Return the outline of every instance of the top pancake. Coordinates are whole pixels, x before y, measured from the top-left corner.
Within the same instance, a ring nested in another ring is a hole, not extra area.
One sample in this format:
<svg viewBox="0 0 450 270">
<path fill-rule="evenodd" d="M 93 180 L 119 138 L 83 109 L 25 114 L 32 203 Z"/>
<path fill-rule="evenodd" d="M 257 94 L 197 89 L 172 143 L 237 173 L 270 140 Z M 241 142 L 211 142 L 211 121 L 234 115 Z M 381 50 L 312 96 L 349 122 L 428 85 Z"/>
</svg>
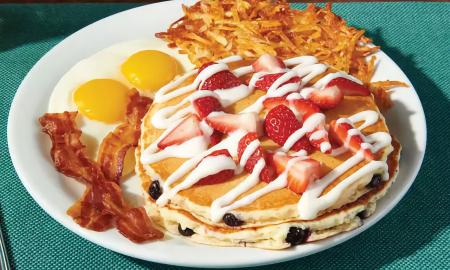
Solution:
<svg viewBox="0 0 450 270">
<path fill-rule="evenodd" d="M 285 188 L 268 193 L 257 199 L 252 203 L 232 211 L 243 217 L 246 222 L 247 226 L 252 226 L 271 223 L 278 223 L 298 219 L 297 204 L 301 196 Z M 169 203 L 171 208 L 186 210 L 204 222 L 214 224 L 209 217 L 210 206 L 213 201 L 226 193 L 245 179 L 249 174 L 245 172 L 236 176 L 231 180 L 223 183 L 210 185 L 195 185 L 178 193 Z M 379 111 L 372 96 L 345 96 L 342 102 L 334 109 L 323 111 L 327 123 L 342 117 L 348 117 L 359 112 L 367 110 Z M 166 102 L 153 104 L 143 120 L 140 144 L 142 149 L 146 148 L 162 134 L 163 130 L 157 129 L 151 123 L 152 116 L 162 108 L 179 103 L 183 99 L 191 93 L 187 93 Z M 188 159 L 168 158 L 144 167 L 146 172 L 152 179 L 158 178 L 164 182 L 173 172 Z M 349 188 L 349 192 L 344 192 L 339 200 L 329 210 L 335 209 L 358 198 L 369 190 L 365 187 L 373 175 L 362 178 Z M 350 151 L 336 157 L 324 154 L 319 151 L 311 152 L 310 157 L 321 162 L 324 175 L 353 155 Z M 264 95 L 266 91 L 255 90 L 252 94 L 224 109 L 229 113 L 237 113 L 255 102 L 260 96 Z M 366 135 L 376 132 L 389 132 L 383 117 L 380 115 L 379 120 L 374 124 L 363 129 L 362 133 Z M 323 191 L 326 193 L 343 180 L 369 162 L 363 161 L 339 177 Z M 261 143 L 264 149 L 274 150 L 280 147 L 267 137 L 261 137 Z M 385 160 L 393 147 L 387 147 L 378 153 L 377 160 Z M 237 198 L 241 198 L 263 187 L 267 183 L 261 182 Z M 184 177 L 172 185 L 174 186 L 183 181 Z M 191 83 L 193 78 L 186 81 L 183 85 Z M 263 111 L 260 115 L 265 115 L 267 111 Z M 361 124 L 357 122 L 356 127 Z"/>
</svg>

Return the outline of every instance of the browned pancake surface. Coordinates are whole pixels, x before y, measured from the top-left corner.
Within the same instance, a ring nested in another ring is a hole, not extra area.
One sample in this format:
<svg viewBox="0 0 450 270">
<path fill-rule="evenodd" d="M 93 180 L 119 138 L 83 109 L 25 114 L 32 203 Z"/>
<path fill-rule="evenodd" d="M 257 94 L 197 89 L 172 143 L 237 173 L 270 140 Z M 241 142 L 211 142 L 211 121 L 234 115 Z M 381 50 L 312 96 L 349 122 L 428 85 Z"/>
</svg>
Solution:
<svg viewBox="0 0 450 270">
<path fill-rule="evenodd" d="M 226 182 L 212 185 L 195 186 L 179 192 L 179 195 L 184 197 L 193 203 L 202 206 L 210 206 L 214 200 L 225 194 L 245 179 L 249 174 L 243 173 Z M 372 96 L 345 96 L 342 102 L 335 108 L 330 110 L 324 111 L 327 123 L 342 117 L 348 117 L 359 112 L 367 110 L 378 110 Z M 239 208 L 238 211 L 251 211 L 278 208 L 297 203 L 300 196 L 292 192 L 288 188 L 274 191 L 259 198 L 249 205 Z M 159 137 L 163 131 L 153 128 L 150 120 L 152 115 L 161 108 L 179 103 L 184 98 L 190 94 L 188 94 L 175 98 L 165 103 L 153 105 L 144 120 L 144 131 L 141 143 L 145 146 L 149 145 Z M 186 159 L 176 158 L 169 158 L 156 163 L 151 164 L 151 168 L 161 177 L 163 181 L 169 177 L 174 171 L 186 161 Z M 335 168 L 353 154 L 349 152 L 337 157 L 324 154 L 319 151 L 315 151 L 310 157 L 322 162 L 324 174 Z M 253 94 L 227 108 L 226 111 L 232 113 L 236 113 L 255 102 L 257 98 L 265 93 L 257 89 Z M 357 165 L 337 179 L 324 190 L 325 194 L 347 177 L 366 164 L 367 160 Z M 369 134 L 380 131 L 388 132 L 388 129 L 381 117 L 377 123 L 364 129 L 363 134 Z M 262 138 L 261 140 L 264 148 L 272 150 L 280 147 L 268 138 Z M 263 187 L 266 183 L 261 182 L 239 197 L 239 199 Z M 184 180 L 183 178 L 173 184 L 175 185 Z"/>
</svg>

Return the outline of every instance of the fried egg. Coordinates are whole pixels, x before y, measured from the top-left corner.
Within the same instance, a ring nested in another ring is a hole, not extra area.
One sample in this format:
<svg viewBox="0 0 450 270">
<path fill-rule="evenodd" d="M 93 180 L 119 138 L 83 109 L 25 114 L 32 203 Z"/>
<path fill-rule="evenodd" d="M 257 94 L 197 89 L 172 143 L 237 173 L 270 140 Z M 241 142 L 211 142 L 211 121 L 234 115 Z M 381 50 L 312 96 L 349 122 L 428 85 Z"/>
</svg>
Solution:
<svg viewBox="0 0 450 270">
<path fill-rule="evenodd" d="M 98 52 L 74 65 L 60 80 L 55 87 L 50 98 L 48 112 L 78 111 L 77 123 L 82 131 L 81 141 L 87 146 L 88 153 L 91 158 L 96 159 L 99 146 L 105 136 L 124 120 L 128 101 L 128 94 L 134 88 L 138 90 L 141 95 L 152 97 L 157 90 L 185 71 L 193 67 L 187 56 L 179 54 L 176 49 L 170 49 L 164 41 L 154 38 L 129 41 L 113 45 Z"/>
</svg>

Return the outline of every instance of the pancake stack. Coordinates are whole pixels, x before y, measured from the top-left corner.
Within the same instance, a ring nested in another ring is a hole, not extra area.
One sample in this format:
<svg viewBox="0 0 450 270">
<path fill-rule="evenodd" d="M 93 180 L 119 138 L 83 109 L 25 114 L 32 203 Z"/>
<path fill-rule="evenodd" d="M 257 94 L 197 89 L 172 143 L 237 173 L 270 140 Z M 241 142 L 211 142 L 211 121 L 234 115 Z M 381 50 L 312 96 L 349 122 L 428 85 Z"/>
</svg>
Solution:
<svg viewBox="0 0 450 270">
<path fill-rule="evenodd" d="M 376 105 L 372 95 L 345 95 L 336 107 L 321 110 L 325 118 L 323 127 L 328 131 L 334 123 L 351 122 L 355 130 L 359 130 L 364 142 L 374 153 L 373 160 L 361 157 L 336 177 L 330 175 L 342 168 L 363 150 L 351 152 L 347 143 L 340 146 L 333 145 L 333 152 L 316 149 L 312 151 L 284 151 L 288 155 L 295 157 L 307 155 L 321 164 L 321 177 L 308 185 L 304 192 L 298 193 L 286 187 L 275 188 L 248 201 L 248 197 L 276 181 L 258 181 L 239 194 L 228 205 L 244 200 L 235 208 L 222 208 L 229 210 L 219 214 L 214 207 L 215 202 L 252 177 L 252 172 L 236 169 L 234 176 L 226 181 L 210 184 L 193 184 L 177 190 L 177 186 L 183 185 L 194 169 L 182 170 L 183 164 L 202 160 L 208 150 L 200 151 L 188 148 L 178 148 L 186 152 L 149 159 L 149 150 L 153 158 L 163 149 L 154 148 L 167 134 L 167 128 L 171 129 L 189 114 L 196 114 L 192 109 L 193 95 L 201 89 L 207 79 L 226 67 L 242 82 L 242 86 L 233 87 L 236 91 L 247 92 L 235 100 L 222 102 L 226 114 L 238 114 L 249 111 L 249 107 L 270 96 L 279 96 L 276 91 L 282 91 L 283 83 L 289 83 L 280 78 L 281 85 L 267 89 L 259 89 L 254 85 L 260 75 L 274 74 L 270 71 L 258 71 L 258 67 L 236 57 L 211 65 L 217 68 L 204 68 L 209 75 L 200 80 L 202 70 L 188 73 L 156 94 L 155 101 L 142 121 L 141 136 L 136 152 L 136 169 L 141 181 L 148 214 L 160 226 L 168 232 L 199 243 L 221 246 L 239 246 L 269 249 L 283 249 L 295 245 L 320 240 L 361 226 L 364 219 L 375 211 L 376 201 L 382 197 L 396 178 L 401 145 L 389 135 L 389 130 L 383 117 Z M 295 72 L 302 80 L 291 84 L 298 87 L 288 93 L 308 100 L 311 91 L 326 88 L 332 78 L 340 77 L 358 81 L 348 75 L 315 61 L 311 62 L 311 56 L 284 60 L 286 66 L 275 73 Z M 282 152 L 284 148 L 263 133 L 259 138 L 261 147 L 269 153 Z M 187 112 L 172 124 L 154 120 L 161 117 L 163 111 L 170 112 L 165 119 L 169 122 L 178 110 Z M 219 145 L 234 136 L 241 137 L 247 132 L 239 129 L 228 134 L 224 134 Z M 266 116 L 269 109 L 254 110 L 262 121 Z M 239 158 L 233 150 L 229 152 L 239 168 Z M 173 174 L 179 174 L 178 179 Z"/>
</svg>

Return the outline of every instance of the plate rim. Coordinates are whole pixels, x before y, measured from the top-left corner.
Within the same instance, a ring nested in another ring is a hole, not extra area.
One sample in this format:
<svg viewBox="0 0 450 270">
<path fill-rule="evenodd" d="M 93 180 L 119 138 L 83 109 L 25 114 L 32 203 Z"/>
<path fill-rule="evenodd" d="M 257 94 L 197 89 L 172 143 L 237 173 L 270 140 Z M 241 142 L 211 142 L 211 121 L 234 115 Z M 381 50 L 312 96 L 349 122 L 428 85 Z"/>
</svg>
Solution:
<svg viewBox="0 0 450 270">
<path fill-rule="evenodd" d="M 292 260 L 296 259 L 320 252 L 338 245 L 358 235 L 372 226 L 392 211 L 392 210 L 406 194 L 414 182 L 422 166 L 426 151 L 428 134 L 426 116 L 423 109 L 422 103 L 415 88 L 409 79 L 403 71 L 388 55 L 381 50 L 377 52 L 398 69 L 405 78 L 420 106 L 417 111 L 420 113 L 424 126 L 422 143 L 424 147 L 422 154 L 418 160 L 418 166 L 414 168 L 411 177 L 407 183 L 394 198 L 391 198 L 387 207 L 382 209 L 378 215 L 364 223 L 363 225 L 351 231 L 351 233 L 343 233 L 333 237 L 338 240 L 332 242 L 328 245 L 319 247 L 309 251 L 301 253 L 294 251 L 276 259 L 270 259 L 257 262 L 242 262 L 230 263 L 226 265 L 208 264 L 197 261 L 196 263 L 175 261 L 175 263 L 156 257 L 149 258 L 129 251 L 124 249 L 102 243 L 100 240 L 93 238 L 74 222 L 61 218 L 59 213 L 47 207 L 43 200 L 32 188 L 23 171 L 25 167 L 21 163 L 18 151 L 18 143 L 13 135 L 15 129 L 13 117 L 19 112 L 17 104 L 23 97 L 25 90 L 25 82 L 29 80 L 42 64 L 43 60 L 61 47 L 68 40 L 75 38 L 79 33 L 91 28 L 95 28 L 96 24 L 109 20 L 116 15 L 127 13 L 132 13 L 139 9 L 172 4 L 179 1 L 171 1 L 144 5 L 122 11 L 111 15 L 96 21 L 82 28 L 68 36 L 59 42 L 43 55 L 32 67 L 22 81 L 17 89 L 10 107 L 9 112 L 7 126 L 7 139 L 8 149 L 13 166 L 21 182 L 33 199 L 49 216 L 69 230 L 79 236 L 95 244 L 118 253 L 147 261 L 179 266 L 198 267 L 227 268 L 256 266 L 273 264 Z"/>
</svg>

